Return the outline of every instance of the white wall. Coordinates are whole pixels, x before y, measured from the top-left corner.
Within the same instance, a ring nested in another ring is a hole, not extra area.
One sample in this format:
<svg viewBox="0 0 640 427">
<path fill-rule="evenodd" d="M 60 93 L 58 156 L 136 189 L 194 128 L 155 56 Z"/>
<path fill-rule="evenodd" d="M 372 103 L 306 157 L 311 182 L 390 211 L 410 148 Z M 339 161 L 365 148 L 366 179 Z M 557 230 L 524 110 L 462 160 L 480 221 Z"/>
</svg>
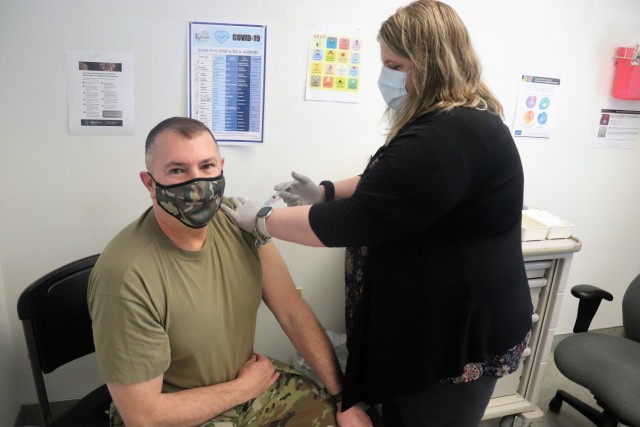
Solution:
<svg viewBox="0 0 640 427">
<path fill-rule="evenodd" d="M 13 341 L 13 334 L 10 328 L 9 319 L 9 314 L 5 289 L 2 272 L 2 267 L 0 264 L 0 345 L 3 350 L 0 359 L 0 382 L 3 386 L 0 389 L 0 424 L 5 425 L 9 425 L 9 421 L 13 421 L 15 405 L 12 395 L 17 383 L 16 382 L 17 377 L 14 368 L 15 360 L 14 356 L 16 352 L 11 344 Z"/>
<path fill-rule="evenodd" d="M 40 276 L 66 262 L 100 251 L 116 232 L 139 215 L 150 202 L 136 175 L 143 167 L 143 141 L 149 129 L 165 117 L 186 114 L 186 40 L 188 20 L 269 25 L 265 117 L 265 145 L 256 147 L 223 147 L 229 194 L 243 194 L 260 200 L 270 195 L 272 185 L 285 179 L 293 168 L 318 179 L 337 179 L 359 173 L 367 159 L 383 141 L 381 116 L 385 107 L 375 85 L 380 66 L 375 38 L 380 22 L 405 0 L 329 0 L 321 4 L 298 0 L 274 1 L 214 2 L 206 0 L 175 1 L 5 0 L 0 6 L 0 124 L 1 132 L 0 181 L 3 186 L 0 214 L 0 293 L 6 300 L 0 303 L 0 425 L 11 425 L 20 404 L 35 401 L 22 332 L 15 313 L 16 301 L 23 288 Z M 594 0 L 541 0 L 536 3 L 501 0 L 451 0 L 467 24 L 484 66 L 485 78 L 505 105 L 507 123 L 512 124 L 520 74 L 529 74 L 562 78 L 558 123 L 550 140 L 518 139 L 526 176 L 526 200 L 577 224 L 575 234 L 584 242 L 582 251 L 575 255 L 569 285 L 588 282 L 602 285 L 615 294 L 616 301 L 603 305 L 593 327 L 621 325 L 619 303 L 625 286 L 639 270 L 640 248 L 640 194 L 635 187 L 640 180 L 640 150 L 592 150 L 600 108 L 640 109 L 640 103 L 611 99 L 614 50 L 639 32 L 640 1 L 612 0 L 604 7 Z M 65 50 L 135 53 L 135 135 L 113 137 L 68 135 Z M 356 24 L 363 26 L 366 45 L 362 99 L 359 104 L 304 102 L 303 95 L 309 25 L 315 23 Z M 307 249 L 278 241 L 296 281 L 326 327 L 343 331 L 342 249 Z M 269 314 L 262 310 L 256 349 L 286 359 L 293 350 Z M 54 399 L 74 398 L 98 379 L 94 373 L 91 380 L 64 381 L 61 376 L 51 379 Z M 557 332 L 570 331 L 577 303 L 566 298 Z M 91 358 L 86 361 L 87 370 L 94 370 Z"/>
</svg>

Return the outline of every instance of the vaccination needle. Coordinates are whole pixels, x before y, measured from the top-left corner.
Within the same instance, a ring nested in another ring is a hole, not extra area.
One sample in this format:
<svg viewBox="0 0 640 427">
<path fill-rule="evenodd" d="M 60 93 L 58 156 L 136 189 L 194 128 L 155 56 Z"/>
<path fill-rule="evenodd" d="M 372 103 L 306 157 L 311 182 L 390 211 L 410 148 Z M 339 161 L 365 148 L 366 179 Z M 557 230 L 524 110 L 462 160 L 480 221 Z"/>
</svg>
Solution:
<svg viewBox="0 0 640 427">
<path fill-rule="evenodd" d="M 271 206 L 277 202 L 278 201 L 282 199 L 281 194 L 282 193 L 290 190 L 291 186 L 292 185 L 287 185 L 281 190 L 277 191 L 268 199 L 264 202 L 264 206 Z"/>
</svg>

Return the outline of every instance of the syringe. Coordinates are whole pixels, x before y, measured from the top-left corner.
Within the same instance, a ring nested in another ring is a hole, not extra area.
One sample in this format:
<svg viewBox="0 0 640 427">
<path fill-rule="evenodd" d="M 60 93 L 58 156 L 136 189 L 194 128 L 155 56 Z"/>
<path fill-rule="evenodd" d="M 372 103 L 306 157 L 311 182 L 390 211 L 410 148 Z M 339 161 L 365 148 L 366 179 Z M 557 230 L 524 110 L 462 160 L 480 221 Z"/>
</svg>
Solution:
<svg viewBox="0 0 640 427">
<path fill-rule="evenodd" d="M 281 200 L 280 193 L 281 192 L 276 192 L 268 199 L 264 202 L 264 206 L 271 206 L 277 202 L 279 200 Z"/>
<path fill-rule="evenodd" d="M 283 189 L 275 192 L 271 197 L 264 202 L 264 206 L 271 206 L 281 199 L 281 192 L 285 192 L 290 190 L 290 186 L 288 186 Z"/>
<path fill-rule="evenodd" d="M 274 189 L 281 188 L 275 192 L 271 197 L 264 202 L 264 206 L 271 206 L 278 201 L 282 199 L 281 193 L 290 191 L 292 186 L 296 181 L 288 181 L 275 186 Z"/>
</svg>

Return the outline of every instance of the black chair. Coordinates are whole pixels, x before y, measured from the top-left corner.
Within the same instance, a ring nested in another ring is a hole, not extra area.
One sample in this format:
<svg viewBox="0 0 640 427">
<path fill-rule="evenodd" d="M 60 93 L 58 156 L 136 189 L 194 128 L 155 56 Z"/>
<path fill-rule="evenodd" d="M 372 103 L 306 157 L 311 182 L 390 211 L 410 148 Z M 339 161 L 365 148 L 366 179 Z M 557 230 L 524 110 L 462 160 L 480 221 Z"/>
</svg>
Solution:
<svg viewBox="0 0 640 427">
<path fill-rule="evenodd" d="M 587 331 L 600 303 L 604 299 L 611 301 L 614 297 L 609 293 L 592 285 L 578 285 L 572 288 L 571 293 L 580 299 L 574 334 L 559 342 L 554 352 L 554 357 L 557 367 L 564 376 L 586 388 L 593 394 L 602 411 L 592 407 L 563 390 L 559 390 L 549 404 L 550 409 L 555 412 L 559 412 L 563 402 L 567 402 L 597 426 L 614 427 L 620 422 L 629 426 L 640 427 L 640 274 L 631 283 L 625 293 L 622 304 L 624 337 L 607 334 Z"/>
<path fill-rule="evenodd" d="M 99 255 L 94 255 L 70 263 L 61 267 L 37 280 L 25 289 L 20 296 L 17 304 L 18 316 L 22 321 L 39 403 L 46 427 L 74 427 L 78 426 L 97 427 L 109 425 L 108 410 L 111 400 L 107 387 L 103 385 L 86 395 L 54 421 L 43 376 L 70 362 L 95 351 L 90 318 L 87 303 L 87 289 L 89 275 Z"/>
</svg>

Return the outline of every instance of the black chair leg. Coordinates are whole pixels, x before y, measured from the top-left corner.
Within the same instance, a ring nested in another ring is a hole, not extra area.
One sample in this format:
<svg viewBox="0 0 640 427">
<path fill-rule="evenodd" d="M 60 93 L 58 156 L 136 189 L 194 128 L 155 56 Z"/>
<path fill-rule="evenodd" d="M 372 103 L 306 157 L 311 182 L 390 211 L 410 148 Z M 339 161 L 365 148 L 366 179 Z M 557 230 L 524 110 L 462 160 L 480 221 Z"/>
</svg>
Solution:
<svg viewBox="0 0 640 427">
<path fill-rule="evenodd" d="M 614 413 L 609 410 L 610 409 L 605 408 L 602 414 L 603 415 L 602 420 L 600 427 L 617 427 L 620 420 L 618 416 Z M 598 400 L 598 404 L 602 405 Z"/>
<path fill-rule="evenodd" d="M 549 405 L 550 409 L 554 412 L 559 412 L 563 402 L 567 402 L 571 406 L 582 414 L 597 426 L 604 426 L 605 416 L 596 409 L 592 407 L 563 390 L 557 390 L 556 394 Z M 606 423 L 606 427 L 610 426 Z"/>
</svg>

